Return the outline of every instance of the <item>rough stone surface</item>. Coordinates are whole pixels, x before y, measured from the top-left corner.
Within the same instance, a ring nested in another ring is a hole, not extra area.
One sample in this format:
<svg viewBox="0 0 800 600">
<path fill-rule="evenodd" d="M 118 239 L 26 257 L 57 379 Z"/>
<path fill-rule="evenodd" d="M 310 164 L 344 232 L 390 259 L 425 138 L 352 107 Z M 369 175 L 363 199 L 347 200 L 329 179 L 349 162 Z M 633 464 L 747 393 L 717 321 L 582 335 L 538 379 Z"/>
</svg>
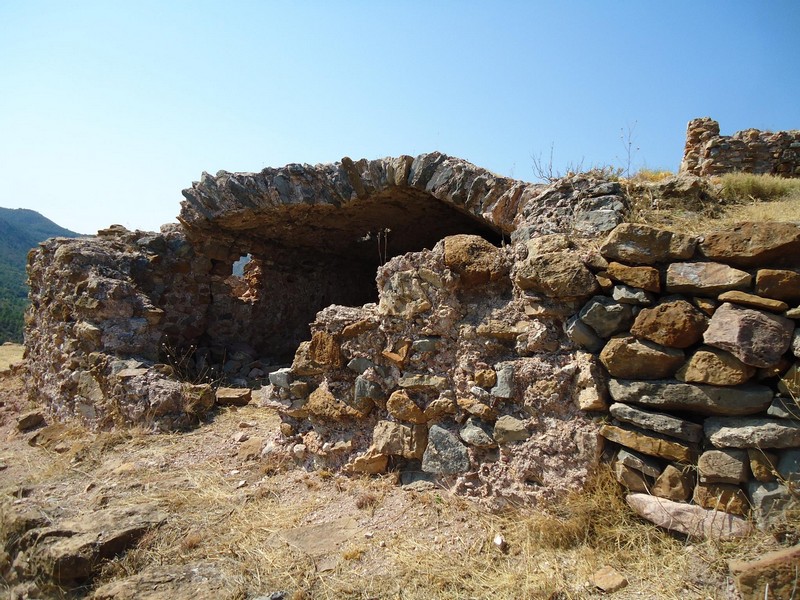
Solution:
<svg viewBox="0 0 800 600">
<path fill-rule="evenodd" d="M 749 472 L 748 467 L 749 463 L 747 451 L 726 449 L 724 450 L 709 450 L 702 453 L 698 460 L 698 472 L 701 482 L 739 484 L 747 481 Z"/>
<path fill-rule="evenodd" d="M 669 347 L 678 348 L 686 348 L 700 341 L 707 325 L 705 317 L 686 300 L 676 300 L 662 303 L 652 308 L 642 309 L 637 316 L 631 330 L 632 335 Z"/>
<path fill-rule="evenodd" d="M 633 320 L 633 315 L 630 305 L 619 303 L 605 296 L 595 296 L 582 309 L 579 314 L 580 320 L 594 330 L 598 336 L 607 338 L 628 328 Z"/>
<path fill-rule="evenodd" d="M 627 404 L 633 403 L 660 410 L 669 410 L 690 411 L 705 415 L 750 415 L 764 411 L 772 402 L 772 390 L 765 386 L 751 384 L 731 388 L 680 383 L 672 381 L 630 381 L 611 379 L 609 383 L 609 393 L 616 402 Z"/>
<path fill-rule="evenodd" d="M 666 273 L 666 291 L 676 293 L 684 293 L 704 295 L 715 295 L 730 290 L 744 290 L 750 287 L 752 276 L 748 273 L 721 263 L 707 262 L 702 263 L 694 262 L 688 263 L 670 263 Z"/>
<path fill-rule="evenodd" d="M 702 439 L 703 429 L 701 425 L 662 413 L 655 413 L 621 403 L 614 403 L 609 408 L 610 414 L 618 420 L 632 424 L 642 428 L 660 433 L 686 441 L 696 443 Z"/>
<path fill-rule="evenodd" d="M 734 578 L 736 587 L 743 600 L 762 600 L 766 598 L 792 598 L 797 595 L 798 583 L 798 572 L 800 572 L 800 545 L 767 553 L 752 561 L 734 560 L 729 561 L 729 569 Z"/>
<path fill-rule="evenodd" d="M 729 513 L 742 516 L 746 516 L 749 512 L 749 501 L 747 496 L 743 490 L 735 485 L 720 483 L 713 483 L 699 482 L 696 486 L 694 491 L 693 498 L 694 502 L 699 506 L 710 509 L 723 511 Z"/>
<path fill-rule="evenodd" d="M 795 271 L 779 269 L 759 269 L 756 275 L 755 288 L 755 293 L 761 296 L 787 302 L 796 302 L 800 301 L 800 273 Z"/>
<path fill-rule="evenodd" d="M 604 566 L 592 575 L 592 582 L 594 586 L 607 593 L 613 593 L 622 589 L 628 585 L 628 581 L 624 576 L 611 566 Z"/>
<path fill-rule="evenodd" d="M 425 449 L 425 428 L 420 426 L 413 427 L 389 421 L 379 421 L 373 431 L 371 451 L 367 454 L 388 456 L 393 455 L 418 459 L 422 457 Z"/>
<path fill-rule="evenodd" d="M 467 422 L 459 431 L 460 438 L 467 444 L 480 448 L 486 448 L 493 447 L 497 445 L 495 441 L 485 427 L 477 420 L 470 418 Z"/>
<path fill-rule="evenodd" d="M 747 450 L 749 462 L 749 466 L 754 478 L 760 482 L 770 482 L 775 481 L 776 477 L 775 473 L 777 461 L 777 454 L 760 449 L 751 448 Z"/>
<path fill-rule="evenodd" d="M 745 364 L 729 353 L 712 347 L 705 346 L 700 348 L 693 353 L 684 365 L 676 374 L 676 379 L 689 383 L 700 383 L 721 386 L 732 386 L 744 384 L 756 374 L 756 368 Z"/>
<path fill-rule="evenodd" d="M 548 297 L 555 298 L 584 298 L 592 295 L 597 291 L 598 285 L 594 276 L 572 252 L 562 251 L 531 256 L 518 266 L 515 275 L 515 281 L 521 289 L 541 293 Z"/>
<path fill-rule="evenodd" d="M 616 480 L 629 491 L 634 492 L 649 492 L 652 484 L 642 472 L 628 466 L 618 461 L 613 464 L 613 473 Z"/>
<path fill-rule="evenodd" d="M 615 461 L 636 470 L 641 472 L 646 475 L 654 478 L 659 476 L 662 471 L 659 461 L 622 448 L 616 454 Z"/>
<path fill-rule="evenodd" d="M 661 437 L 655 434 L 647 434 L 643 432 L 610 425 L 604 425 L 600 432 L 602 436 L 611 441 L 651 456 L 683 463 L 691 463 L 693 456 L 693 451 L 684 444 Z"/>
<path fill-rule="evenodd" d="M 218 388 L 215 393 L 216 403 L 222 406 L 245 406 L 251 401 L 252 391 L 248 388 Z"/>
<path fill-rule="evenodd" d="M 746 537 L 753 528 L 747 520 L 721 511 L 705 509 L 699 506 L 691 505 L 681 502 L 677 502 L 644 494 L 628 494 L 625 501 L 636 513 L 660 527 L 695 538 L 706 539 L 726 539 Z"/>
<path fill-rule="evenodd" d="M 606 271 L 613 280 L 635 288 L 639 288 L 647 291 L 656 293 L 660 292 L 660 274 L 657 268 L 651 267 L 632 267 L 616 262 L 612 262 L 608 264 Z"/>
<path fill-rule="evenodd" d="M 580 319 L 579 316 L 573 316 L 567 323 L 566 328 L 566 332 L 569 338 L 578 346 L 591 352 L 599 352 L 604 345 L 604 341 L 596 334 L 594 330 Z"/>
<path fill-rule="evenodd" d="M 729 352 L 746 364 L 758 367 L 768 367 L 776 363 L 789 348 L 794 330 L 794 322 L 783 317 L 752 309 L 740 307 L 727 303 L 719 307 L 714 314 L 704 335 L 705 343 Z"/>
<path fill-rule="evenodd" d="M 654 294 L 643 290 L 624 285 L 617 284 L 612 287 L 612 299 L 620 303 L 638 306 L 651 306 L 655 300 Z"/>
<path fill-rule="evenodd" d="M 709 259 L 746 267 L 777 266 L 797 266 L 800 262 L 800 228 L 796 223 L 780 222 L 746 222 L 738 224 L 729 230 L 706 235 L 699 247 L 699 252 Z"/>
<path fill-rule="evenodd" d="M 751 507 L 760 528 L 768 527 L 773 524 L 781 524 L 785 521 L 787 509 L 798 510 L 797 502 L 790 492 L 787 487 L 777 482 L 766 482 L 750 481 L 747 486 Z"/>
<path fill-rule="evenodd" d="M 386 407 L 390 415 L 401 421 L 406 421 L 419 424 L 427 422 L 423 410 L 416 404 L 405 390 L 397 390 L 391 394 L 386 403 Z"/>
<path fill-rule="evenodd" d="M 425 472 L 445 475 L 466 472 L 470 466 L 470 461 L 467 449 L 456 436 L 441 427 L 435 425 L 430 428 L 428 436 L 428 444 L 422 458 L 422 468 Z"/>
<path fill-rule="evenodd" d="M 507 274 L 507 269 L 498 248 L 478 235 L 462 235 L 448 236 L 444 242 L 444 264 L 449 268 L 459 274 L 465 287 L 470 288 L 490 282 L 499 280 Z"/>
<path fill-rule="evenodd" d="M 653 495 L 673 501 L 682 502 L 687 500 L 691 497 L 694 487 L 694 477 L 688 472 L 671 464 L 666 466 L 653 485 L 651 491 Z"/>
<path fill-rule="evenodd" d="M 623 223 L 611 232 L 601 247 L 601 253 L 606 259 L 620 261 L 624 263 L 649 265 L 668 260 L 678 260 L 691 258 L 694 252 L 697 241 L 694 237 L 639 224 Z"/>
<path fill-rule="evenodd" d="M 495 423 L 493 437 L 500 444 L 522 441 L 531 436 L 523 421 L 509 415 L 506 415 L 499 418 Z"/>
<path fill-rule="evenodd" d="M 669 377 L 675 373 L 683 363 L 685 358 L 683 351 L 679 349 L 665 347 L 646 340 L 640 340 L 629 336 L 613 338 L 607 342 L 600 355 L 600 359 L 612 377 L 617 377 L 627 379 L 661 379 Z"/>
<path fill-rule="evenodd" d="M 800 446 L 800 422 L 786 420 L 762 418 L 709 417 L 704 424 L 705 435 L 716 448 L 788 448 Z"/>
</svg>

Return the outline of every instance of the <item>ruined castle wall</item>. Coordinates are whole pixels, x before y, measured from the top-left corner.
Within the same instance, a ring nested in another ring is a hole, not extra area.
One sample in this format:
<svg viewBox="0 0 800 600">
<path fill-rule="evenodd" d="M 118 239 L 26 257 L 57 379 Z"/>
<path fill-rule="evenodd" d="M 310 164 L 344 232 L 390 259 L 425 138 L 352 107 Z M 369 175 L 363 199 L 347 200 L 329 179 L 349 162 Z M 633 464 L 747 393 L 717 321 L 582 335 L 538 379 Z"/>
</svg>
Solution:
<svg viewBox="0 0 800 600">
<path fill-rule="evenodd" d="M 687 128 L 687 136 L 683 159 L 679 170 L 701 176 L 711 176 L 734 172 L 776 175 L 786 177 L 800 177 L 800 130 L 772 132 L 749 129 L 735 133 L 731 136 L 721 136 L 719 125 L 716 121 L 707 117 L 691 120 Z"/>
</svg>

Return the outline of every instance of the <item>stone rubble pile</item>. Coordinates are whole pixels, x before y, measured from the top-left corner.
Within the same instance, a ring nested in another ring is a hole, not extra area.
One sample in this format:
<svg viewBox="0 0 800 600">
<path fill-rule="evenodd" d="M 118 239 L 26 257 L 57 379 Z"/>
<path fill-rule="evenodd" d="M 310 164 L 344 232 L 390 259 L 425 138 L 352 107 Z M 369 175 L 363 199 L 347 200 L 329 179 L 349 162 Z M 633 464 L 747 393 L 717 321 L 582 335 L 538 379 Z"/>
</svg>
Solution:
<svg viewBox="0 0 800 600">
<path fill-rule="evenodd" d="M 730 136 L 721 136 L 719 124 L 707 116 L 689 121 L 683 160 L 680 166 L 680 171 L 700 176 L 711 176 L 734 172 L 780 175 L 786 177 L 800 177 L 800 130 L 775 132 L 761 131 L 757 129 L 749 129 L 737 132 Z"/>
</svg>

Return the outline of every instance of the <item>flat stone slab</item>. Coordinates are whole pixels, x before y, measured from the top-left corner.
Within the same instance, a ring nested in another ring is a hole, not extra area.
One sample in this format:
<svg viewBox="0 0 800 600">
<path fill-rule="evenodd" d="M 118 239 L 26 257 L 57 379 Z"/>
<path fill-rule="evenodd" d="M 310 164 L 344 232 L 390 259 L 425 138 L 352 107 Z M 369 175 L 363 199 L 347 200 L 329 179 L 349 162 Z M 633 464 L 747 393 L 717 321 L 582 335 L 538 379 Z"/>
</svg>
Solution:
<svg viewBox="0 0 800 600">
<path fill-rule="evenodd" d="M 705 435 L 716 448 L 792 448 L 800 446 L 800 422 L 784 419 L 711 417 L 706 419 L 704 425 Z"/>
<path fill-rule="evenodd" d="M 721 387 L 683 383 L 671 380 L 653 381 L 635 381 L 616 379 L 610 379 L 609 384 L 609 391 L 613 401 L 625 404 L 636 404 L 660 410 L 684 410 L 706 415 L 715 415 L 738 416 L 755 414 L 765 411 L 772 401 L 773 393 L 769 387 L 753 384 L 734 387 Z"/>
<path fill-rule="evenodd" d="M 702 438 L 703 432 L 703 425 L 694 423 L 665 414 L 651 412 L 621 403 L 613 403 L 609 409 L 610 414 L 617 419 L 643 428 L 674 437 L 685 441 L 698 443 Z"/>
<path fill-rule="evenodd" d="M 725 302 L 729 302 L 758 309 L 768 310 L 774 312 L 783 312 L 789 309 L 788 304 L 782 301 L 772 299 L 740 291 L 730 291 L 722 293 L 718 296 L 718 300 Z"/>
<path fill-rule="evenodd" d="M 681 533 L 690 537 L 704 539 L 727 539 L 744 537 L 752 532 L 752 525 L 745 519 L 721 511 L 705 509 L 697 506 L 639 493 L 626 495 L 626 502 L 638 515 L 660 527 Z"/>
<path fill-rule="evenodd" d="M 611 441 L 645 454 L 676 462 L 691 463 L 695 455 L 691 448 L 678 442 L 669 440 L 656 434 L 650 435 L 644 432 L 611 425 L 602 425 L 600 435 Z"/>
<path fill-rule="evenodd" d="M 728 266 L 720 263 L 690 263 L 671 263 L 667 269 L 666 278 L 666 288 L 668 292 L 707 295 L 715 295 L 730 290 L 744 290 L 749 289 L 752 277 L 749 273 Z"/>
<path fill-rule="evenodd" d="M 251 400 L 252 394 L 252 390 L 248 388 L 218 388 L 216 392 L 216 404 L 222 406 L 246 406 Z"/>
</svg>

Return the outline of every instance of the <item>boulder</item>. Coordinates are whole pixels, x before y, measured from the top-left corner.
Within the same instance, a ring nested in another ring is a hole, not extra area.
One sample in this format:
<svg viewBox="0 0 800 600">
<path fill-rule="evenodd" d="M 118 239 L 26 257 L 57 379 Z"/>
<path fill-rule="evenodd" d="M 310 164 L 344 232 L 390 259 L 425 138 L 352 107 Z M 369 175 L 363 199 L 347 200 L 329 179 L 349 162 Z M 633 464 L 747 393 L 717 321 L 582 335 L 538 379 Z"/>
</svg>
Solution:
<svg viewBox="0 0 800 600">
<path fill-rule="evenodd" d="M 614 229 L 606 239 L 600 249 L 602 256 L 608 259 L 638 265 L 648 265 L 671 260 L 681 260 L 691 258 L 694 253 L 697 242 L 697 238 L 688 235 L 672 232 L 641 224 L 623 223 Z"/>
<path fill-rule="evenodd" d="M 716 448 L 787 448 L 800 447 L 800 422 L 782 419 L 760 418 L 710 417 L 705 420 L 704 425 L 705 435 Z"/>
<path fill-rule="evenodd" d="M 747 481 L 749 473 L 749 462 L 747 452 L 743 450 L 725 449 L 721 450 L 709 450 L 702 453 L 698 460 L 698 473 L 701 482 L 739 484 Z"/>
<path fill-rule="evenodd" d="M 456 436 L 447 430 L 434 424 L 430 429 L 428 435 L 428 443 L 422 458 L 422 470 L 426 472 L 445 475 L 466 472 L 470 467 L 469 453 L 466 447 Z"/>
<path fill-rule="evenodd" d="M 593 295 L 598 289 L 598 283 L 594 276 L 576 255 L 569 251 L 561 251 L 531 256 L 517 265 L 514 277 L 516 283 L 523 290 L 541 293 L 548 297 L 555 298 L 583 298 Z"/>
<path fill-rule="evenodd" d="M 632 335 L 666 346 L 676 348 L 686 348 L 700 341 L 707 325 L 706 319 L 702 313 L 685 300 L 675 300 L 662 303 L 652 308 L 642 309 L 637 316 L 631 329 Z"/>
<path fill-rule="evenodd" d="M 691 262 L 684 263 L 671 263 L 667 269 L 666 278 L 666 290 L 671 293 L 683 293 L 714 296 L 729 290 L 745 290 L 750 287 L 752 276 L 748 273 L 720 263 L 709 262 L 705 263 Z"/>
<path fill-rule="evenodd" d="M 794 322 L 783 317 L 748 308 L 740 307 L 726 302 L 716 310 L 704 335 L 704 340 L 706 344 L 728 351 L 744 363 L 756 367 L 768 367 L 778 362 L 790 345 L 794 328 Z"/>
<path fill-rule="evenodd" d="M 734 578 L 736 588 L 743 600 L 762 600 L 766 598 L 791 598 L 796 595 L 798 584 L 798 572 L 800 572 L 800 544 L 789 548 L 785 548 L 770 552 L 754 560 L 730 560 L 729 569 Z"/>
<path fill-rule="evenodd" d="M 746 520 L 728 513 L 715 510 L 708 510 L 698 506 L 673 501 L 644 494 L 628 494 L 625 501 L 638 515 L 660 527 L 686 535 L 693 538 L 721 540 L 744 537 L 751 533 L 752 525 Z"/>
<path fill-rule="evenodd" d="M 684 365 L 676 374 L 676 379 L 689 383 L 699 383 L 722 386 L 733 386 L 743 384 L 755 375 L 756 368 L 743 363 L 730 353 L 708 346 L 704 346 L 695 351 Z"/>
<path fill-rule="evenodd" d="M 796 223 L 782 222 L 746 222 L 739 224 L 728 230 L 706 235 L 698 248 L 700 253 L 708 259 L 745 267 L 771 266 L 800 266 L 800 228 Z"/>
<path fill-rule="evenodd" d="M 752 415 L 763 411 L 772 403 L 773 391 L 767 386 L 751 384 L 735 387 L 721 387 L 680 383 L 673 381 L 630 381 L 611 379 L 609 383 L 609 392 L 614 401 L 626 404 L 636 404 L 660 410 L 669 410 L 688 411 L 706 415 Z"/>
<path fill-rule="evenodd" d="M 607 342 L 600 355 L 600 360 L 612 376 L 627 379 L 661 379 L 672 376 L 683 363 L 685 358 L 683 351 L 679 349 L 665 347 L 646 340 L 640 340 L 629 336 L 613 338 Z"/>
</svg>

